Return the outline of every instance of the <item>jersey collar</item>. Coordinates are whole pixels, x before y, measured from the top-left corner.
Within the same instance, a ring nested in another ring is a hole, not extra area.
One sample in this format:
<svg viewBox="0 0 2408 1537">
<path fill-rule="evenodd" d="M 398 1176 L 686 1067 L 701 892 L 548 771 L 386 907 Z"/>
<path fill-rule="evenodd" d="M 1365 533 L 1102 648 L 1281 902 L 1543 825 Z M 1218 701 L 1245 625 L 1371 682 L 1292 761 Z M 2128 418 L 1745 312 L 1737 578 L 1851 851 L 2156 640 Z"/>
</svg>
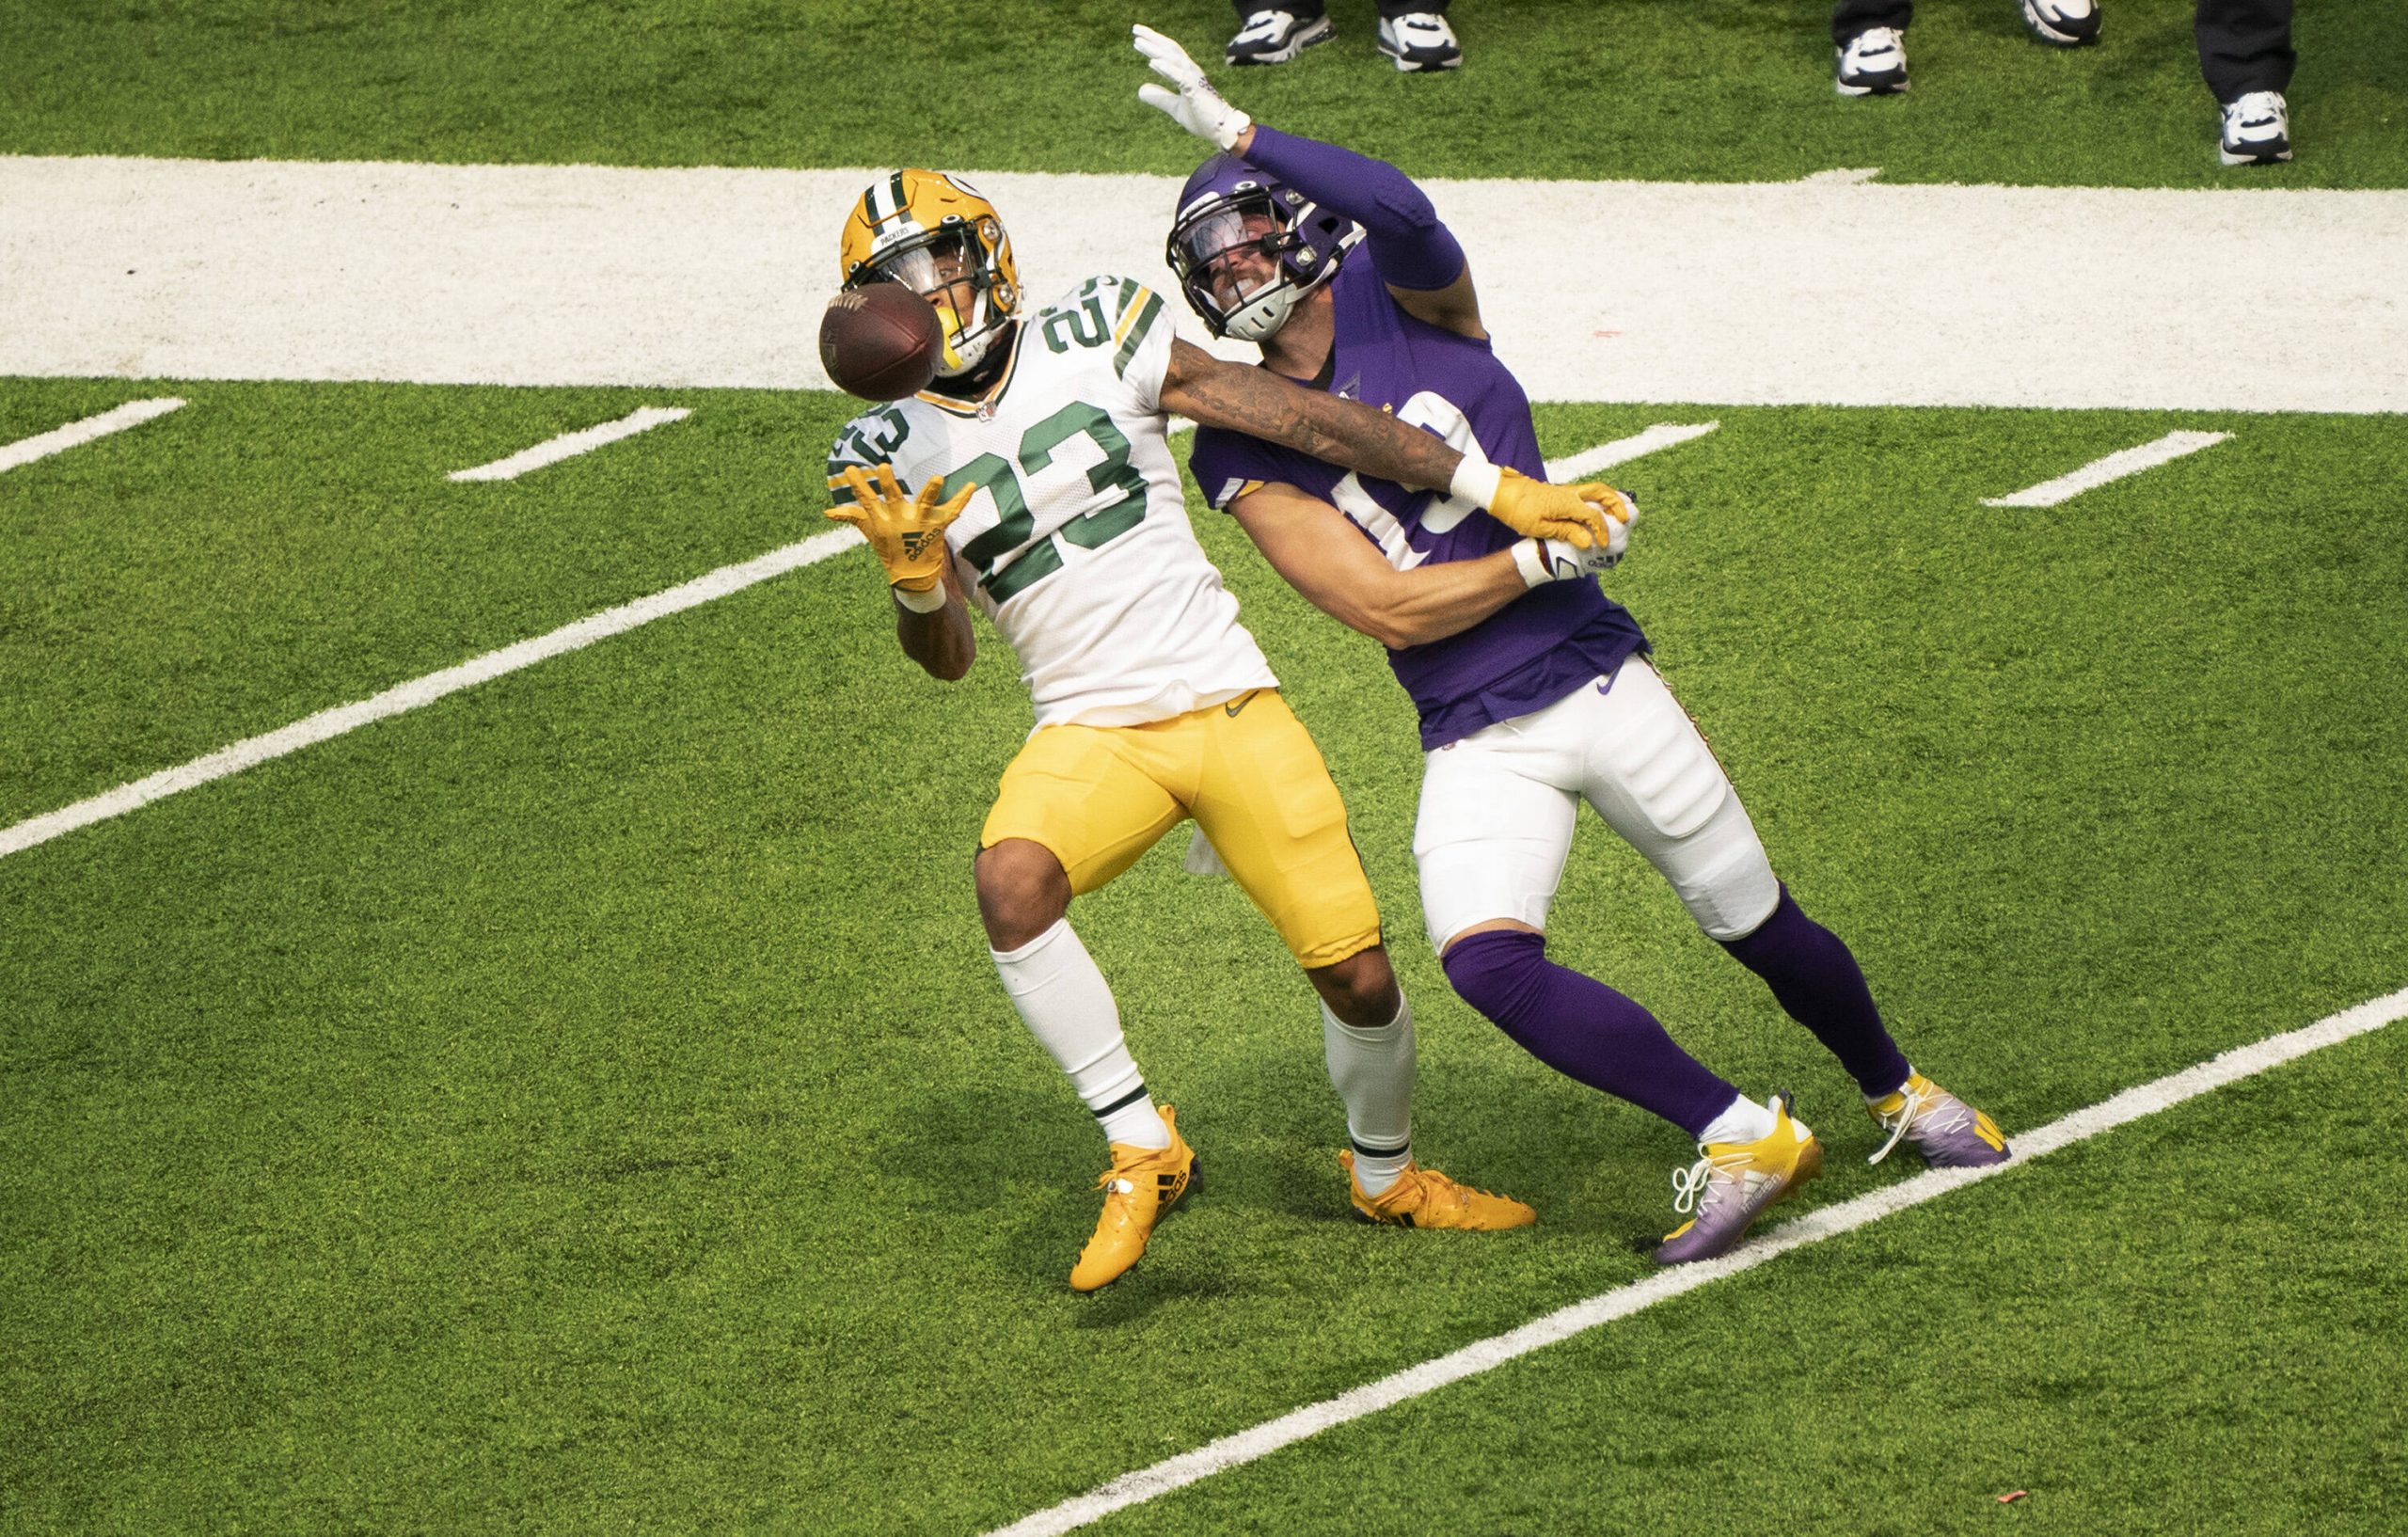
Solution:
<svg viewBox="0 0 2408 1537">
<path fill-rule="evenodd" d="M 968 420 L 990 420 L 999 407 L 1016 373 L 1019 346 L 1027 327 L 1015 321 L 1003 369 L 988 391 L 977 401 L 967 401 L 929 389 L 920 391 L 915 398 L 950 415 Z"/>
</svg>

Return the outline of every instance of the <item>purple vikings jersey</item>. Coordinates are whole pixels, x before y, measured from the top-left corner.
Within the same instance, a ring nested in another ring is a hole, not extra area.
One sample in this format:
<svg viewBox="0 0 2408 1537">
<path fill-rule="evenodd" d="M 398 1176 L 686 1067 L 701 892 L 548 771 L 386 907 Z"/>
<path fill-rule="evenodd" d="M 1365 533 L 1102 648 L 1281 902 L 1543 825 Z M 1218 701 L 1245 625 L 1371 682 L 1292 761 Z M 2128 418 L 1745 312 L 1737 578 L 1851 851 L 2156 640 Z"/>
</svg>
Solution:
<svg viewBox="0 0 2408 1537">
<path fill-rule="evenodd" d="M 1475 626 L 1446 639 L 1389 651 L 1392 667 L 1418 707 L 1423 747 L 1433 751 L 1496 722 L 1536 711 L 1607 673 L 1647 642 L 1632 616 L 1590 579 L 1543 583 Z M 1369 261 L 1352 261 L 1332 280 L 1336 337 L 1329 382 L 1337 394 L 1382 407 L 1463 449 L 1473 440 L 1491 462 L 1545 478 L 1526 393 L 1484 341 L 1473 341 L 1414 318 L 1398 306 Z M 1223 429 L 1198 427 L 1191 468 L 1211 505 L 1224 510 L 1253 483 L 1286 483 L 1335 505 L 1401 570 L 1423 563 L 1472 559 L 1509 547 L 1520 537 L 1485 513 L 1441 491 L 1414 490 L 1342 469 L 1283 447 Z"/>
</svg>

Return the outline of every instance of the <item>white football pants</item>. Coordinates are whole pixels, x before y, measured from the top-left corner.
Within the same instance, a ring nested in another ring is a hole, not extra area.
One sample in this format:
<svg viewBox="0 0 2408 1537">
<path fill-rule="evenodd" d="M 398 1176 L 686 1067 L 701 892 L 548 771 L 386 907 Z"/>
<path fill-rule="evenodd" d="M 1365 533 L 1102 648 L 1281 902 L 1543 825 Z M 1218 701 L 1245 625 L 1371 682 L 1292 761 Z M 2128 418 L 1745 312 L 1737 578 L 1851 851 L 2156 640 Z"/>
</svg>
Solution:
<svg viewBox="0 0 2408 1537">
<path fill-rule="evenodd" d="M 1601 678 L 1542 710 L 1491 726 L 1427 755 L 1414 846 L 1429 937 L 1439 951 L 1465 928 L 1495 919 L 1513 920 L 1543 930 L 1564 867 L 1582 799 L 1668 879 L 1703 930 L 1718 940 L 1736 940 L 1763 925 L 1779 902 L 1779 886 L 1756 832 L 1732 784 L 1696 728 L 1644 657 L 1633 655 L 1610 680 Z"/>
</svg>

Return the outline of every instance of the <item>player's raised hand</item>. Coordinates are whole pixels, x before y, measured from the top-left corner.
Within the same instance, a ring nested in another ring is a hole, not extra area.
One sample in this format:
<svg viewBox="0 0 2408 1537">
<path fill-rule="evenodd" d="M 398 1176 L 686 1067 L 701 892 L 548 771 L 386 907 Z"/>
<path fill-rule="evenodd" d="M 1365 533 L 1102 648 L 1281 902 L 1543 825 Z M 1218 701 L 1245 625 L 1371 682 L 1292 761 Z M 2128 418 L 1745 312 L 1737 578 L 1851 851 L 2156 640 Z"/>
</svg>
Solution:
<svg viewBox="0 0 2408 1537">
<path fill-rule="evenodd" d="M 1543 539 L 1562 539 L 1582 549 L 1612 547 L 1636 512 L 1634 505 L 1618 491 L 1598 482 L 1560 485 L 1535 480 L 1511 468 L 1500 467 L 1501 484 L 1487 503 L 1489 513 L 1515 531 Z"/>
<path fill-rule="evenodd" d="M 1253 124 L 1249 115 L 1230 105 L 1212 85 L 1202 70 L 1178 42 L 1141 24 L 1133 26 L 1133 46 L 1175 89 L 1150 83 L 1139 87 L 1139 100 L 1161 110 L 1189 132 L 1228 151 Z"/>
<path fill-rule="evenodd" d="M 859 466 L 848 467 L 843 478 L 856 499 L 851 503 L 828 509 L 828 518 L 851 524 L 863 533 L 887 573 L 892 587 L 914 594 L 929 594 L 939 586 L 945 556 L 943 531 L 958 516 L 978 487 L 967 486 L 950 499 L 943 501 L 943 478 L 931 477 L 914 498 L 905 495 L 889 463 L 875 466 L 876 484 Z"/>
</svg>

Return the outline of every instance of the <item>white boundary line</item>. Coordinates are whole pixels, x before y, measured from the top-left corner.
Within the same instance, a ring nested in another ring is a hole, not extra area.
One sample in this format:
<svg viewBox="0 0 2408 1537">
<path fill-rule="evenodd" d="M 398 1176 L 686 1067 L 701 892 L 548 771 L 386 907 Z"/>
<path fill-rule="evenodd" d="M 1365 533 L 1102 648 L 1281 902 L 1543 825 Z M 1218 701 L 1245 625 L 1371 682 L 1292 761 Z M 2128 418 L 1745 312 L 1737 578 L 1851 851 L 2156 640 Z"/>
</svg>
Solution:
<svg viewBox="0 0 2408 1537">
<path fill-rule="evenodd" d="M 607 444 L 690 416 L 689 408 L 646 406 L 623 418 L 555 437 L 492 463 L 449 473 L 447 479 L 453 482 L 509 481 L 533 470 L 591 451 Z"/>
<path fill-rule="evenodd" d="M 182 398 L 153 398 L 124 403 L 104 412 L 60 426 L 54 430 L 0 447 L 0 473 L 167 414 L 187 404 Z"/>
<path fill-rule="evenodd" d="M 1719 428 L 1719 420 L 1699 424 L 1655 423 L 1637 435 L 1589 449 L 1562 459 L 1548 461 L 1545 467 L 1550 480 L 1560 483 L 1576 479 L 1657 451 L 1703 436 Z"/>
<path fill-rule="evenodd" d="M 1985 499 L 1983 504 L 1991 507 L 2049 507 L 2058 505 L 2085 491 L 2140 472 L 2231 438 L 2231 433 L 2177 431 L 2146 444 L 2111 453 L 2063 476 L 2000 499 Z"/>
<path fill-rule="evenodd" d="M 2379 1029 L 2408 1014 L 2408 988 L 2302 1027 L 2226 1053 L 2015 1136 L 2013 1159 L 1989 1168 L 1932 1170 L 1784 1224 L 1720 1260 L 1661 1271 L 1642 1280 L 1576 1303 L 1522 1326 L 1114 1480 L 1090 1492 L 988 1533 L 988 1537 L 1058 1537 L 1108 1514 L 1257 1459 L 1328 1429 L 1372 1414 L 1766 1262 L 1778 1255 L 1846 1232 L 2340 1041 Z"/>
<path fill-rule="evenodd" d="M 65 833 L 412 709 L 465 689 L 725 595 L 800 566 L 814 563 L 864 542 L 857 530 L 840 529 L 706 574 L 686 583 L 387 689 L 366 700 L 341 705 L 0 831 L 0 858 L 24 851 Z M 1640 434 L 1549 465 L 1549 471 L 1611 452 L 1610 464 L 1712 430 L 1705 427 L 1653 427 Z M 569 436 L 587 438 L 614 427 L 613 438 L 688 415 L 686 409 L 644 408 L 624 420 Z M 562 437 L 485 468 L 496 469 L 570 440 Z M 625 425 L 649 414 L 657 419 L 633 427 Z"/>
<path fill-rule="evenodd" d="M 844 527 L 719 569 L 682 584 L 391 688 L 368 699 L 328 709 L 261 736 L 246 739 L 197 759 L 0 831 L 0 858 L 28 849 L 67 832 L 344 734 L 373 721 L 423 706 L 450 694 L 734 593 L 793 569 L 825 560 L 864 542 L 857 531 Z"/>
</svg>

